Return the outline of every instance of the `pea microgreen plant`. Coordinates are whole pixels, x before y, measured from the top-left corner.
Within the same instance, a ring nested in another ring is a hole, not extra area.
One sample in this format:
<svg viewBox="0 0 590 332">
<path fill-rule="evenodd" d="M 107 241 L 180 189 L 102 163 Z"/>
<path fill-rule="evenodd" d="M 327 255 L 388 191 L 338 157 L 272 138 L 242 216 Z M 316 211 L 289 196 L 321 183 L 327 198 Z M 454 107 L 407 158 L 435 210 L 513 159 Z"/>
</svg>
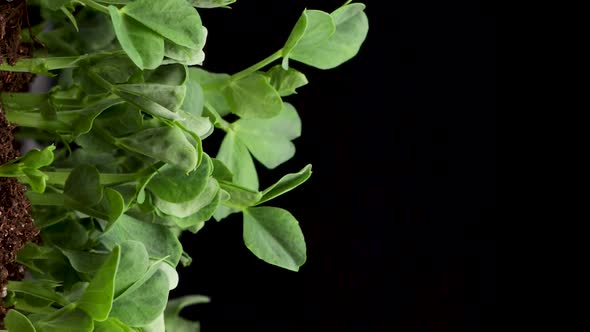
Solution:
<svg viewBox="0 0 590 332">
<path fill-rule="evenodd" d="M 236 73 L 214 73 L 203 69 L 207 32 L 198 11 L 230 5 L 234 0 L 36 0 L 28 3 L 40 7 L 43 23 L 22 31 L 22 41 L 39 41 L 46 47 L 36 51 L 33 57 L 21 59 L 14 64 L 0 64 L 1 71 L 26 72 L 53 78 L 54 85 L 45 93 L 2 93 L 1 100 L 8 121 L 20 127 L 19 138 L 34 139 L 40 147 L 0 166 L 0 177 L 14 177 L 27 185 L 33 216 L 40 231 L 40 241 L 28 243 L 18 254 L 17 261 L 29 271 L 25 280 L 8 282 L 4 305 L 11 308 L 4 321 L 9 332 L 96 331 L 197 332 L 199 325 L 178 316 L 183 307 L 208 301 L 204 296 L 194 295 L 168 300 L 168 294 L 179 282 L 176 266 L 191 264 L 189 253 L 185 252 L 178 238 L 182 232 L 196 233 L 211 220 L 219 221 L 236 212 L 243 215 L 243 239 L 247 248 L 262 261 L 296 272 L 307 258 L 303 234 L 295 217 L 286 210 L 272 206 L 271 200 L 304 183 L 311 176 L 311 164 L 283 177 L 274 184 L 261 190 L 253 158 L 270 170 L 292 158 L 296 150 L 292 141 L 301 135 L 301 121 L 295 108 L 283 99 L 307 83 L 306 76 L 295 68 L 297 62 L 320 69 L 332 69 L 356 55 L 366 36 L 368 23 L 363 4 L 347 2 L 331 13 L 305 9 L 281 48 L 255 65 Z M 226 133 L 217 152 L 207 151 L 205 141 L 215 129 Z"/>
</svg>

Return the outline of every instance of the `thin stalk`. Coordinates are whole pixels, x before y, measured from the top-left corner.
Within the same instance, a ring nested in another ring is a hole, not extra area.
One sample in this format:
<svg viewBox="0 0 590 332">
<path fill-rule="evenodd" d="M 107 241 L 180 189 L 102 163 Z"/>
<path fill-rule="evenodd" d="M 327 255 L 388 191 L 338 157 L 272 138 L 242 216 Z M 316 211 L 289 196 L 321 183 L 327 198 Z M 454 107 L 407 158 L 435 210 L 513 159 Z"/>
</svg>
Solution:
<svg viewBox="0 0 590 332">
<path fill-rule="evenodd" d="M 282 49 L 281 49 L 259 62 L 239 72 L 232 75 L 231 78 L 233 80 L 238 80 L 245 77 L 250 74 L 259 70 L 282 57 Z"/>
<path fill-rule="evenodd" d="M 143 175 L 141 171 L 137 173 L 100 173 L 100 184 L 105 185 L 110 185 L 124 183 L 128 182 L 132 182 L 136 180 Z M 58 171 L 43 171 L 49 177 L 47 181 L 48 184 L 59 185 L 64 185 L 70 173 L 70 170 L 62 170 Z"/>
<path fill-rule="evenodd" d="M 88 56 L 86 54 L 81 56 L 56 57 L 40 58 L 29 58 L 21 59 L 13 65 L 5 63 L 0 64 L 0 71 L 17 72 L 29 72 L 35 74 L 46 76 L 56 76 L 48 71 L 53 70 L 72 68 L 77 68 L 80 61 Z"/>
</svg>

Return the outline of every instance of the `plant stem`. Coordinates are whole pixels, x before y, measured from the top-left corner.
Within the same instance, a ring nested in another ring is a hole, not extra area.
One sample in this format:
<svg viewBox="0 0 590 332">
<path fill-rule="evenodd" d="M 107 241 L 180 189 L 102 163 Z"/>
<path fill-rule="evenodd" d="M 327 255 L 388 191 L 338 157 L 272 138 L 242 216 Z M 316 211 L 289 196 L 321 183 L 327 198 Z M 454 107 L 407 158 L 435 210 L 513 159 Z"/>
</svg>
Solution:
<svg viewBox="0 0 590 332">
<path fill-rule="evenodd" d="M 77 0 L 80 2 L 96 10 L 105 14 L 109 15 L 109 12 L 108 7 L 107 7 L 96 2 L 92 0 Z"/>
<path fill-rule="evenodd" d="M 5 110 L 15 111 L 38 112 L 45 108 L 49 106 L 48 104 L 49 94 L 45 93 L 16 93 L 2 92 L 0 95 L 0 99 Z"/>
<path fill-rule="evenodd" d="M 257 71 L 262 68 L 279 59 L 282 57 L 282 49 L 281 49 L 259 62 L 237 73 L 232 75 L 231 78 L 233 80 L 238 80 L 245 77 L 250 74 Z"/>
<path fill-rule="evenodd" d="M 79 67 L 78 66 L 79 61 L 87 57 L 87 55 L 83 55 L 81 56 L 55 57 L 41 58 L 31 58 L 21 59 L 14 64 L 16 65 L 10 65 L 6 63 L 0 64 L 0 71 L 17 72 L 29 72 L 35 74 L 46 76 L 55 76 L 48 71 L 53 70 Z"/>
<path fill-rule="evenodd" d="M 100 183 L 103 185 L 107 185 L 118 184 L 127 182 L 131 182 L 136 180 L 142 175 L 139 173 L 100 173 Z M 60 170 L 62 171 L 44 172 L 50 178 L 47 180 L 47 184 L 64 185 L 70 173 L 70 170 Z"/>
<path fill-rule="evenodd" d="M 64 196 L 60 194 L 54 193 L 50 193 L 46 192 L 41 194 L 42 193 L 37 193 L 30 191 L 26 191 L 26 195 L 32 205 L 56 206 L 64 206 Z"/>
</svg>

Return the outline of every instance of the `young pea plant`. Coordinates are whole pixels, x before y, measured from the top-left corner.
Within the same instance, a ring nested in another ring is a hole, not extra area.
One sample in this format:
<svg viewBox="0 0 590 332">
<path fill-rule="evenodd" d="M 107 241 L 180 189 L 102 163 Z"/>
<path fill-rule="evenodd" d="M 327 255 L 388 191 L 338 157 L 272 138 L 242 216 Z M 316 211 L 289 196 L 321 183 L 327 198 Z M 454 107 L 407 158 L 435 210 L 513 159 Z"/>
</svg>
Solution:
<svg viewBox="0 0 590 332">
<path fill-rule="evenodd" d="M 266 205 L 274 198 L 296 188 L 311 176 L 311 165 L 283 177 L 270 187 L 260 190 L 254 158 L 270 170 L 287 161 L 296 153 L 292 141 L 301 135 L 301 121 L 295 108 L 283 100 L 308 82 L 305 75 L 291 66 L 294 61 L 321 69 L 332 69 L 356 55 L 368 32 L 368 23 L 363 4 L 347 2 L 331 13 L 305 9 L 282 48 L 257 64 L 233 74 L 213 73 L 202 68 L 207 31 L 198 15 L 201 8 L 226 7 L 235 0 L 36 0 L 28 4 L 39 6 L 44 22 L 23 32 L 23 42 L 38 40 L 47 47 L 13 65 L 0 64 L 0 70 L 22 72 L 53 77 L 55 85 L 46 93 L 2 93 L 1 98 L 7 120 L 20 127 L 20 138 L 33 139 L 46 148 L 33 149 L 21 157 L 0 166 L 0 177 L 14 177 L 29 186 L 28 196 L 42 241 L 25 245 L 16 258 L 30 273 L 24 281 L 9 281 L 3 305 L 12 307 L 3 322 L 9 332 L 102 331 L 186 332 L 199 330 L 199 324 L 179 317 L 182 308 L 209 300 L 197 295 L 168 300 L 169 291 L 178 285 L 177 265 L 190 265 L 191 259 L 177 239 L 182 232 L 198 232 L 210 219 L 220 221 L 233 213 L 243 213 L 243 240 L 248 249 L 263 261 L 296 272 L 307 258 L 303 234 L 295 217 L 284 209 Z M 226 134 L 214 158 L 204 147 L 203 141 L 217 128 Z M 229 115 L 240 119 L 229 122 Z"/>
</svg>

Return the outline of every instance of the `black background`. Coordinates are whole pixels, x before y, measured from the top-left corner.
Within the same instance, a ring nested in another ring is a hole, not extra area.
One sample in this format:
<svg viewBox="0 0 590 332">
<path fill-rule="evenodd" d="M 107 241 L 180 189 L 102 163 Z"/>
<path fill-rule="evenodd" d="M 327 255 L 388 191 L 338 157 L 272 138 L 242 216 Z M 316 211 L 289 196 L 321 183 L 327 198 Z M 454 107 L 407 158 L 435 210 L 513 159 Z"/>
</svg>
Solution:
<svg viewBox="0 0 590 332">
<path fill-rule="evenodd" d="M 295 141 L 298 153 L 293 160 L 261 176 L 262 187 L 312 162 L 314 174 L 307 184 L 274 201 L 272 205 L 288 208 L 299 220 L 308 245 L 308 261 L 297 274 L 258 261 L 242 243 L 240 217 L 209 223 L 199 234 L 183 236 L 183 243 L 194 259 L 193 265 L 181 270 L 181 285 L 172 295 L 195 293 L 211 296 L 212 303 L 193 307 L 182 312 L 188 317 L 201 320 L 204 332 L 231 331 L 495 331 L 495 30 L 494 7 L 478 1 L 364 1 L 371 29 L 359 56 L 334 70 L 323 71 L 292 62 L 294 67 L 304 72 L 311 83 L 286 99 L 297 107 L 303 122 L 303 136 Z M 209 31 L 205 68 L 212 71 L 234 73 L 279 50 L 304 7 L 332 11 L 344 1 L 240 0 L 229 10 L 201 10 L 202 18 Z M 206 151 L 216 150 L 216 137 L 205 142 Z"/>
</svg>

